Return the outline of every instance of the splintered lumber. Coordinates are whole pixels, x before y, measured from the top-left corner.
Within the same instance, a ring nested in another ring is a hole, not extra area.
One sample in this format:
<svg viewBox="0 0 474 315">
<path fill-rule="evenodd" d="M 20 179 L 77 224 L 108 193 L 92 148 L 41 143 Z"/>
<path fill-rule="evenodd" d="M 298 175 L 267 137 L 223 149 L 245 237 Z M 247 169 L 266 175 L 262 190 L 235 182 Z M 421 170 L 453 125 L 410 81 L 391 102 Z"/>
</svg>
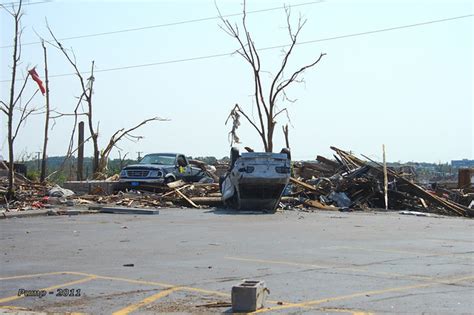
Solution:
<svg viewBox="0 0 474 315">
<path fill-rule="evenodd" d="M 174 189 L 174 193 L 175 192 L 178 194 L 184 199 L 191 205 L 195 208 L 201 208 L 197 205 L 190 199 L 180 191 L 176 189 Z"/>
<path fill-rule="evenodd" d="M 329 206 L 325 205 L 318 201 L 317 200 L 305 199 L 304 201 L 303 199 L 303 204 L 307 206 L 319 209 L 326 210 L 339 210 L 339 208 L 334 206 Z"/>
<path fill-rule="evenodd" d="M 313 192 L 318 192 L 316 188 L 313 186 L 301 181 L 296 179 L 297 178 L 290 177 L 290 182 L 292 182 L 292 183 L 302 187 Z"/>
<path fill-rule="evenodd" d="M 320 162 L 321 163 L 328 165 L 335 169 L 337 169 L 341 166 L 338 162 L 334 161 L 333 161 L 322 156 L 317 155 L 316 160 Z"/>
<path fill-rule="evenodd" d="M 365 162 L 361 160 L 349 153 L 335 147 L 331 146 L 330 149 L 334 150 L 341 157 L 342 161 L 346 166 L 348 169 L 357 168 L 363 165 L 365 165 Z"/>
<path fill-rule="evenodd" d="M 177 181 L 171 182 L 167 184 L 168 187 L 172 189 L 174 189 L 185 185 L 186 184 L 183 180 L 179 180 Z"/>
<path fill-rule="evenodd" d="M 452 214 L 456 214 L 462 216 L 469 216 L 470 214 L 467 209 L 460 205 L 454 202 L 444 199 L 432 194 L 416 184 L 400 176 L 393 171 L 389 169 L 388 171 L 392 177 L 405 184 L 412 189 L 417 196 L 429 201 L 451 212 Z M 383 176 L 383 165 L 363 155 L 362 156 L 377 165 L 376 167 L 365 162 L 342 150 L 332 147 L 330 148 L 334 150 L 339 154 L 349 160 L 353 163 L 359 166 L 366 166 L 373 170 L 378 172 Z"/>
<path fill-rule="evenodd" d="M 447 200 L 429 192 L 424 189 L 416 184 L 400 176 L 393 171 L 389 170 L 391 176 L 402 182 L 410 187 L 418 196 L 427 200 L 461 216 L 471 216 L 467 209 L 460 205 L 452 201 Z M 377 171 L 381 172 L 381 170 L 366 163 L 364 163 L 373 169 L 377 170 Z M 380 164 L 363 155 L 366 158 L 380 167 Z"/>
<path fill-rule="evenodd" d="M 293 177 L 290 177 L 290 182 L 301 187 L 306 189 L 312 192 L 320 194 L 325 192 L 319 189 L 311 185 L 301 181 Z"/>
<path fill-rule="evenodd" d="M 178 191 L 182 190 L 191 186 L 191 185 L 187 184 L 189 185 L 182 186 L 178 188 L 173 189 L 173 190 L 163 194 L 163 195 L 159 196 L 162 198 L 166 196 L 171 195 L 175 193 L 176 193 L 176 189 Z"/>
</svg>

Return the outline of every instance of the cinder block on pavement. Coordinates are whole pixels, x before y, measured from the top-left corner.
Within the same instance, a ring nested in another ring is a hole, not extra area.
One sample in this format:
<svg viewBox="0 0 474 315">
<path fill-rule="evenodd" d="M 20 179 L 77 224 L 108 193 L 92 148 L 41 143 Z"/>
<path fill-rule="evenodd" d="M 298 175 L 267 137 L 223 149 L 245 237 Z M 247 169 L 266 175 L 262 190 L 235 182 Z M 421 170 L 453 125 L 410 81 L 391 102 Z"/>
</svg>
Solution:
<svg viewBox="0 0 474 315">
<path fill-rule="evenodd" d="M 232 287 L 231 297 L 232 303 L 232 308 L 233 312 L 251 312 L 264 307 L 265 300 L 268 292 L 269 292 L 265 285 L 265 281 L 251 280 L 244 280 L 243 282 L 237 285 Z"/>
</svg>

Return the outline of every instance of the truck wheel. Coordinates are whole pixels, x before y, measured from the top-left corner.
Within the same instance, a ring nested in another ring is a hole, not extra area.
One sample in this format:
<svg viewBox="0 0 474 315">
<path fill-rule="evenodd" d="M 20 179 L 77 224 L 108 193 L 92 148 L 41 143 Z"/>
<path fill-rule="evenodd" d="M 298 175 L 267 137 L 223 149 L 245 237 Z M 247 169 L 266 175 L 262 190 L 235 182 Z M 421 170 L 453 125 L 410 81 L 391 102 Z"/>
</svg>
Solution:
<svg viewBox="0 0 474 315">
<path fill-rule="evenodd" d="M 230 153 L 230 158 L 231 162 L 230 166 L 230 170 L 232 170 L 234 166 L 236 161 L 240 156 L 239 149 L 235 147 L 232 147 Z"/>
<path fill-rule="evenodd" d="M 168 178 L 167 176 L 164 180 L 164 183 L 165 185 L 169 183 L 174 182 L 176 179 L 174 177 L 170 176 Z"/>
</svg>

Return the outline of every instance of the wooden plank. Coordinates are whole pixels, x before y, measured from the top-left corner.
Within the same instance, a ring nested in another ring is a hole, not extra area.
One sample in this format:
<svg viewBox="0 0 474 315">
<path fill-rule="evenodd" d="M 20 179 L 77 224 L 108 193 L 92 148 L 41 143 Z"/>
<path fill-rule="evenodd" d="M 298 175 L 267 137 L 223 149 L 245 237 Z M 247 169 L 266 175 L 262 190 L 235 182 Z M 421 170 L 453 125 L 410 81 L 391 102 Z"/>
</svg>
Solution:
<svg viewBox="0 0 474 315">
<path fill-rule="evenodd" d="M 178 190 L 178 191 L 186 188 L 192 186 L 188 184 L 188 185 L 183 186 L 173 190 L 166 193 L 160 196 L 160 198 L 162 198 L 176 193 L 176 191 L 174 190 Z"/>
<path fill-rule="evenodd" d="M 195 208 L 201 208 L 197 205 L 190 199 L 180 191 L 176 189 L 173 190 L 177 193 L 183 198 L 191 205 Z"/>
<path fill-rule="evenodd" d="M 171 182 L 167 184 L 168 187 L 172 189 L 174 189 L 185 185 L 186 184 L 183 180 L 179 180 L 177 181 Z"/>
<path fill-rule="evenodd" d="M 319 192 L 315 187 L 304 182 L 297 180 L 296 178 L 290 177 L 290 182 L 292 182 L 292 183 L 302 187 L 308 190 L 315 192 Z"/>
<path fill-rule="evenodd" d="M 333 206 L 329 206 L 325 205 L 318 201 L 316 200 L 307 199 L 303 200 L 303 202 L 304 205 L 319 209 L 326 210 L 338 211 L 340 209 L 337 207 Z"/>
<path fill-rule="evenodd" d="M 325 164 L 332 167 L 332 168 L 337 169 L 341 166 L 338 162 L 334 161 L 333 161 L 322 156 L 317 155 L 316 160 L 320 162 L 321 163 Z"/>
</svg>

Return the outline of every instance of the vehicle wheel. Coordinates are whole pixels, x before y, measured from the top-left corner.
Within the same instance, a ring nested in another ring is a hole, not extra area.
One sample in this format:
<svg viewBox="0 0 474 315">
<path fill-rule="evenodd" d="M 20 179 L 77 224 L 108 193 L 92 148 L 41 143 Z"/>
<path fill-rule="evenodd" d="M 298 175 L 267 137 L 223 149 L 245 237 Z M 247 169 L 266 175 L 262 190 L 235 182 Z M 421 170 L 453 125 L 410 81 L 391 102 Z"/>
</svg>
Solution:
<svg viewBox="0 0 474 315">
<path fill-rule="evenodd" d="M 289 148 L 284 148 L 279 152 L 285 154 L 286 154 L 289 160 L 291 160 L 291 153 Z"/>
<path fill-rule="evenodd" d="M 175 181 L 175 177 L 174 179 L 172 176 L 168 176 L 170 177 L 166 177 L 164 180 L 164 184 L 166 185 L 167 184 Z"/>
<path fill-rule="evenodd" d="M 236 161 L 240 156 L 239 149 L 235 147 L 232 147 L 230 153 L 230 158 L 231 162 L 230 166 L 230 170 L 232 170 Z"/>
</svg>

